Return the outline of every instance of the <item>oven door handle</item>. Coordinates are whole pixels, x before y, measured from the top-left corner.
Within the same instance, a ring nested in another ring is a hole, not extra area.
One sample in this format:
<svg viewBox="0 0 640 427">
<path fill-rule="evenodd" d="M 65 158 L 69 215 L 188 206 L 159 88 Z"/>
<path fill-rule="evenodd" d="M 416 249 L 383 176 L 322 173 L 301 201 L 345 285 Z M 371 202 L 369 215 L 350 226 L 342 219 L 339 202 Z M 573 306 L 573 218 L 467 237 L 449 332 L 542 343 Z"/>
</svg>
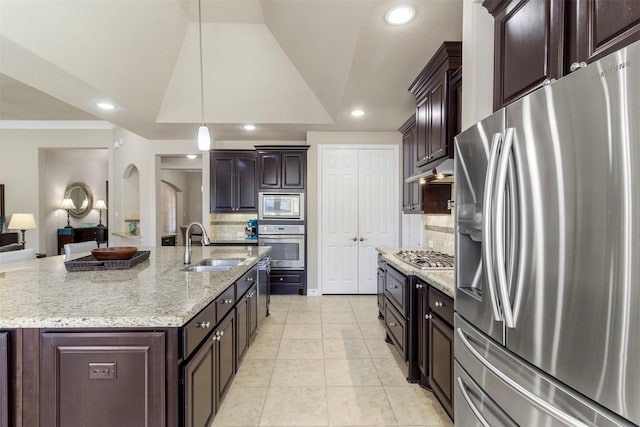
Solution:
<svg viewBox="0 0 640 427">
<path fill-rule="evenodd" d="M 261 240 L 278 239 L 278 240 L 285 239 L 291 239 L 300 240 L 304 239 L 304 235 L 299 234 L 295 235 L 264 235 L 260 236 L 259 234 L 259 239 L 260 237 L 263 239 Z"/>
</svg>

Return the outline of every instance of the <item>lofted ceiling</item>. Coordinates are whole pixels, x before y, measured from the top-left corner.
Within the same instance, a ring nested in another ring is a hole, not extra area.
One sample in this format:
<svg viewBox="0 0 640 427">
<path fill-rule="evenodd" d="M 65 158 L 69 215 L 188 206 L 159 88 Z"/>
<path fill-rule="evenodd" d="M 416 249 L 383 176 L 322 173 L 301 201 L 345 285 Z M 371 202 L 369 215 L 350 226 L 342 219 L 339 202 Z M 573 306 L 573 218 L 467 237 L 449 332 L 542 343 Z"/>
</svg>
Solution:
<svg viewBox="0 0 640 427">
<path fill-rule="evenodd" d="M 217 140 L 302 140 L 308 130 L 329 131 L 395 131 L 415 109 L 415 99 L 406 89 L 444 40 L 462 40 L 462 0 L 202 0 L 205 120 Z M 0 120 L 105 120 L 149 139 L 194 139 L 201 116 L 197 0 L 1 0 L 0 5 Z M 404 26 L 390 26 L 383 21 L 386 10 L 398 4 L 412 4 L 416 10 L 416 19 Z M 104 99 L 116 105 L 116 109 L 107 113 L 94 105 Z M 354 107 L 366 110 L 366 116 L 355 119 L 348 114 Z M 243 123 L 254 123 L 258 128 L 250 133 L 240 128 Z"/>
</svg>

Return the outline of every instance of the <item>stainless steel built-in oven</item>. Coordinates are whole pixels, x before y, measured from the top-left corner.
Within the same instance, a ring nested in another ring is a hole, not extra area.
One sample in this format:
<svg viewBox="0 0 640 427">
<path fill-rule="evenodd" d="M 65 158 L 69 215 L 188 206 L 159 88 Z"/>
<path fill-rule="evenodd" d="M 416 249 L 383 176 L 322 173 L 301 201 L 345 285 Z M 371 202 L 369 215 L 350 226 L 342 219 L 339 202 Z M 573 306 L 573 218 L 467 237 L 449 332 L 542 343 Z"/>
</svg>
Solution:
<svg viewBox="0 0 640 427">
<path fill-rule="evenodd" d="M 283 225 L 275 224 L 267 224 L 263 225 L 259 225 L 259 246 L 271 246 L 272 250 L 270 254 L 271 260 L 271 267 L 278 269 L 304 269 L 305 265 L 305 244 L 304 225 L 295 225 L 287 224 Z"/>
<path fill-rule="evenodd" d="M 259 220 L 278 219 L 304 220 L 304 194 L 300 193 L 278 194 L 280 193 L 259 193 Z"/>
</svg>

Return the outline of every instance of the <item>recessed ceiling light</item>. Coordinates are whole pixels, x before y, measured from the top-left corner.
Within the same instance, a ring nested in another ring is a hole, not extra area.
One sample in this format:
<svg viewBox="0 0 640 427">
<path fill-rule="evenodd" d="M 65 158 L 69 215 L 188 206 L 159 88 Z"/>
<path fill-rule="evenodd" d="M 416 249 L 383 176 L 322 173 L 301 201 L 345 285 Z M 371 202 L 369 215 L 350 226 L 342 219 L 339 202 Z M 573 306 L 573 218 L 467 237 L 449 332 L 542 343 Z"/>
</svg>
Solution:
<svg viewBox="0 0 640 427">
<path fill-rule="evenodd" d="M 351 116 L 356 117 L 361 117 L 365 115 L 365 112 L 363 110 L 357 109 L 350 112 Z"/>
<path fill-rule="evenodd" d="M 248 131 L 252 131 L 256 129 L 256 126 L 252 124 L 245 124 L 243 127 L 243 129 Z"/>
<path fill-rule="evenodd" d="M 407 23 L 411 21 L 415 16 L 415 11 L 412 7 L 404 5 L 405 6 L 398 6 L 391 9 L 385 14 L 385 19 L 388 24 L 395 25 L 402 25 Z"/>
<path fill-rule="evenodd" d="M 97 103 L 97 106 L 102 109 L 105 110 L 114 110 L 115 108 L 116 107 L 112 104 L 105 102 L 99 102 L 101 103 Z"/>
<path fill-rule="evenodd" d="M 187 158 L 192 160 L 197 158 L 198 156 L 194 154 L 189 154 L 185 156 L 187 157 Z"/>
</svg>

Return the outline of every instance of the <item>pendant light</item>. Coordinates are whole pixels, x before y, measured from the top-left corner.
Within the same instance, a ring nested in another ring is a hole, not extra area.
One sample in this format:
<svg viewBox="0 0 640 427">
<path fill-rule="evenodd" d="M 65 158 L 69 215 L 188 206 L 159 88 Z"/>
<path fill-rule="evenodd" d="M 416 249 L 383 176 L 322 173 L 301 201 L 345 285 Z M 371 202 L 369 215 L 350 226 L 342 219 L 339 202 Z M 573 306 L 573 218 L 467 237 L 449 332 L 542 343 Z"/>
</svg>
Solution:
<svg viewBox="0 0 640 427">
<path fill-rule="evenodd" d="M 198 131 L 198 146 L 199 150 L 206 151 L 210 150 L 211 146 L 211 140 L 209 130 L 205 123 L 204 102 L 203 66 L 202 35 L 201 0 L 198 0 L 199 37 L 200 70 L 201 96 L 201 107 L 202 123 Z"/>
</svg>

